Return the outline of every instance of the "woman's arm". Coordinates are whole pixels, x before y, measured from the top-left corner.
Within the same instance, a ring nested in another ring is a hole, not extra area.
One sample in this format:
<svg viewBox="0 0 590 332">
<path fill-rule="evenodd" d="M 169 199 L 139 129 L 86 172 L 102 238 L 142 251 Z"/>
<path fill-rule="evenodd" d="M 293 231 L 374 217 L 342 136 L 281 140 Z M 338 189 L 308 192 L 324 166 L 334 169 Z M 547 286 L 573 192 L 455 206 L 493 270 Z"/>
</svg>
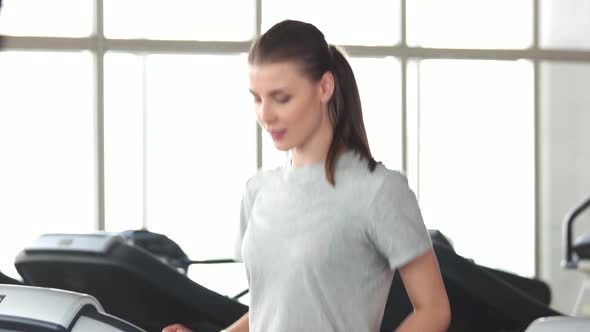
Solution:
<svg viewBox="0 0 590 332">
<path fill-rule="evenodd" d="M 396 331 L 399 332 L 438 332 L 447 331 L 450 321 L 450 306 L 435 254 L 431 249 L 430 251 L 416 258 L 399 269 L 401 277 L 414 310 L 402 323 Z"/>
<path fill-rule="evenodd" d="M 227 332 L 248 332 L 249 328 L 249 316 L 247 312 L 244 316 L 243 316 L 229 327 L 223 330 Z M 180 324 L 176 324 L 165 327 L 161 332 L 192 332 L 191 330 Z"/>
</svg>

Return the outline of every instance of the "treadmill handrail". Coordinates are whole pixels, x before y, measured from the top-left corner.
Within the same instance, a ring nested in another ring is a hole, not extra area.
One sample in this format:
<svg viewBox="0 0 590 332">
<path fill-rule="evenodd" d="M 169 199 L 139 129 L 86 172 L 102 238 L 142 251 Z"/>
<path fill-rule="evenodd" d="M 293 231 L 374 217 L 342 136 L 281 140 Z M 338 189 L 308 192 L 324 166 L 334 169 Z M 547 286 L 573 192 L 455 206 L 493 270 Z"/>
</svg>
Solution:
<svg viewBox="0 0 590 332">
<path fill-rule="evenodd" d="M 187 265 L 200 264 L 215 264 L 234 263 L 239 263 L 239 262 L 233 259 L 210 259 L 206 260 L 190 260 L 185 262 L 189 264 Z"/>
<path fill-rule="evenodd" d="M 573 224 L 576 218 L 583 212 L 590 207 L 590 196 L 589 196 L 577 204 L 573 209 L 569 211 L 565 218 L 563 232 L 565 239 L 565 254 L 562 266 L 568 269 L 573 269 L 577 268 L 578 262 L 573 260 L 573 247 L 572 240 L 573 228 Z"/>
</svg>

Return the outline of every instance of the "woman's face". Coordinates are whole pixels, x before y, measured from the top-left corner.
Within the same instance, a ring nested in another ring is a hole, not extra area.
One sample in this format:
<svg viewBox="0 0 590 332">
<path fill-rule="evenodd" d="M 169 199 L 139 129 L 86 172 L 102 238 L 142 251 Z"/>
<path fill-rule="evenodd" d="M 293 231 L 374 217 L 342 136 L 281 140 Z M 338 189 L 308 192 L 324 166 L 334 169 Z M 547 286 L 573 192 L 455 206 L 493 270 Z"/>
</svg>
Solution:
<svg viewBox="0 0 590 332">
<path fill-rule="evenodd" d="M 268 132 L 279 150 L 301 149 L 302 151 L 319 144 L 326 143 L 326 126 L 330 127 L 326 106 L 333 90 L 333 79 L 330 73 L 325 74 L 320 81 L 314 82 L 304 75 L 296 62 L 287 61 L 267 64 L 250 65 L 249 72 L 250 91 L 254 97 L 256 117 L 261 127 Z M 331 80 L 331 87 L 327 81 Z"/>
</svg>

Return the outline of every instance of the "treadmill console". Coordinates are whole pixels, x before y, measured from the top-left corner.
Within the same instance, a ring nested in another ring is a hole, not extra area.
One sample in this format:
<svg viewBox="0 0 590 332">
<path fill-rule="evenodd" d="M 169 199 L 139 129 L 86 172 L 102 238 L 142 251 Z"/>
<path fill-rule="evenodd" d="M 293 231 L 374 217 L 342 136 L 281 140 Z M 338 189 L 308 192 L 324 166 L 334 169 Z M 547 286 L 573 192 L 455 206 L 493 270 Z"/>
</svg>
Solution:
<svg viewBox="0 0 590 332">
<path fill-rule="evenodd" d="M 0 285 L 0 332 L 102 332 L 145 332 L 145 331 L 127 322 L 104 313 L 102 306 L 94 297 L 84 294 L 55 289 L 16 285 Z"/>
<path fill-rule="evenodd" d="M 31 244 L 24 248 L 26 252 L 41 251 L 60 251 L 79 252 L 99 254 L 105 254 L 108 250 L 116 241 L 125 241 L 120 235 L 103 232 L 105 233 L 82 234 L 44 234 L 40 236 Z"/>
</svg>

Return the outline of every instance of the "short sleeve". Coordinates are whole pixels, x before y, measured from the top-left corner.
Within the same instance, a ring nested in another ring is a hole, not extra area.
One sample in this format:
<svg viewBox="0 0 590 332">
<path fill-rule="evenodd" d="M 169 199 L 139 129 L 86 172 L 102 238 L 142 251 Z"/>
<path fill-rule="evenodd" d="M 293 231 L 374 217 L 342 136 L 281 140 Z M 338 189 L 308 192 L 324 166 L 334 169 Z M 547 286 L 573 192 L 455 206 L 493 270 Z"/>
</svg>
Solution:
<svg viewBox="0 0 590 332">
<path fill-rule="evenodd" d="M 370 238 L 379 252 L 388 262 L 391 270 L 402 266 L 433 247 L 427 230 L 424 224 L 421 212 L 415 195 L 408 185 L 407 178 L 399 172 L 386 170 L 380 188 L 376 191 L 375 196 L 369 206 L 369 228 L 368 233 Z"/>
<path fill-rule="evenodd" d="M 241 262 L 242 260 L 242 244 L 243 240 L 247 227 L 248 220 L 250 216 L 250 213 L 252 205 L 252 201 L 250 192 L 249 188 L 250 180 L 246 183 L 246 187 L 241 199 L 240 216 L 240 220 L 239 231 L 236 237 L 234 251 L 234 260 Z"/>
</svg>

